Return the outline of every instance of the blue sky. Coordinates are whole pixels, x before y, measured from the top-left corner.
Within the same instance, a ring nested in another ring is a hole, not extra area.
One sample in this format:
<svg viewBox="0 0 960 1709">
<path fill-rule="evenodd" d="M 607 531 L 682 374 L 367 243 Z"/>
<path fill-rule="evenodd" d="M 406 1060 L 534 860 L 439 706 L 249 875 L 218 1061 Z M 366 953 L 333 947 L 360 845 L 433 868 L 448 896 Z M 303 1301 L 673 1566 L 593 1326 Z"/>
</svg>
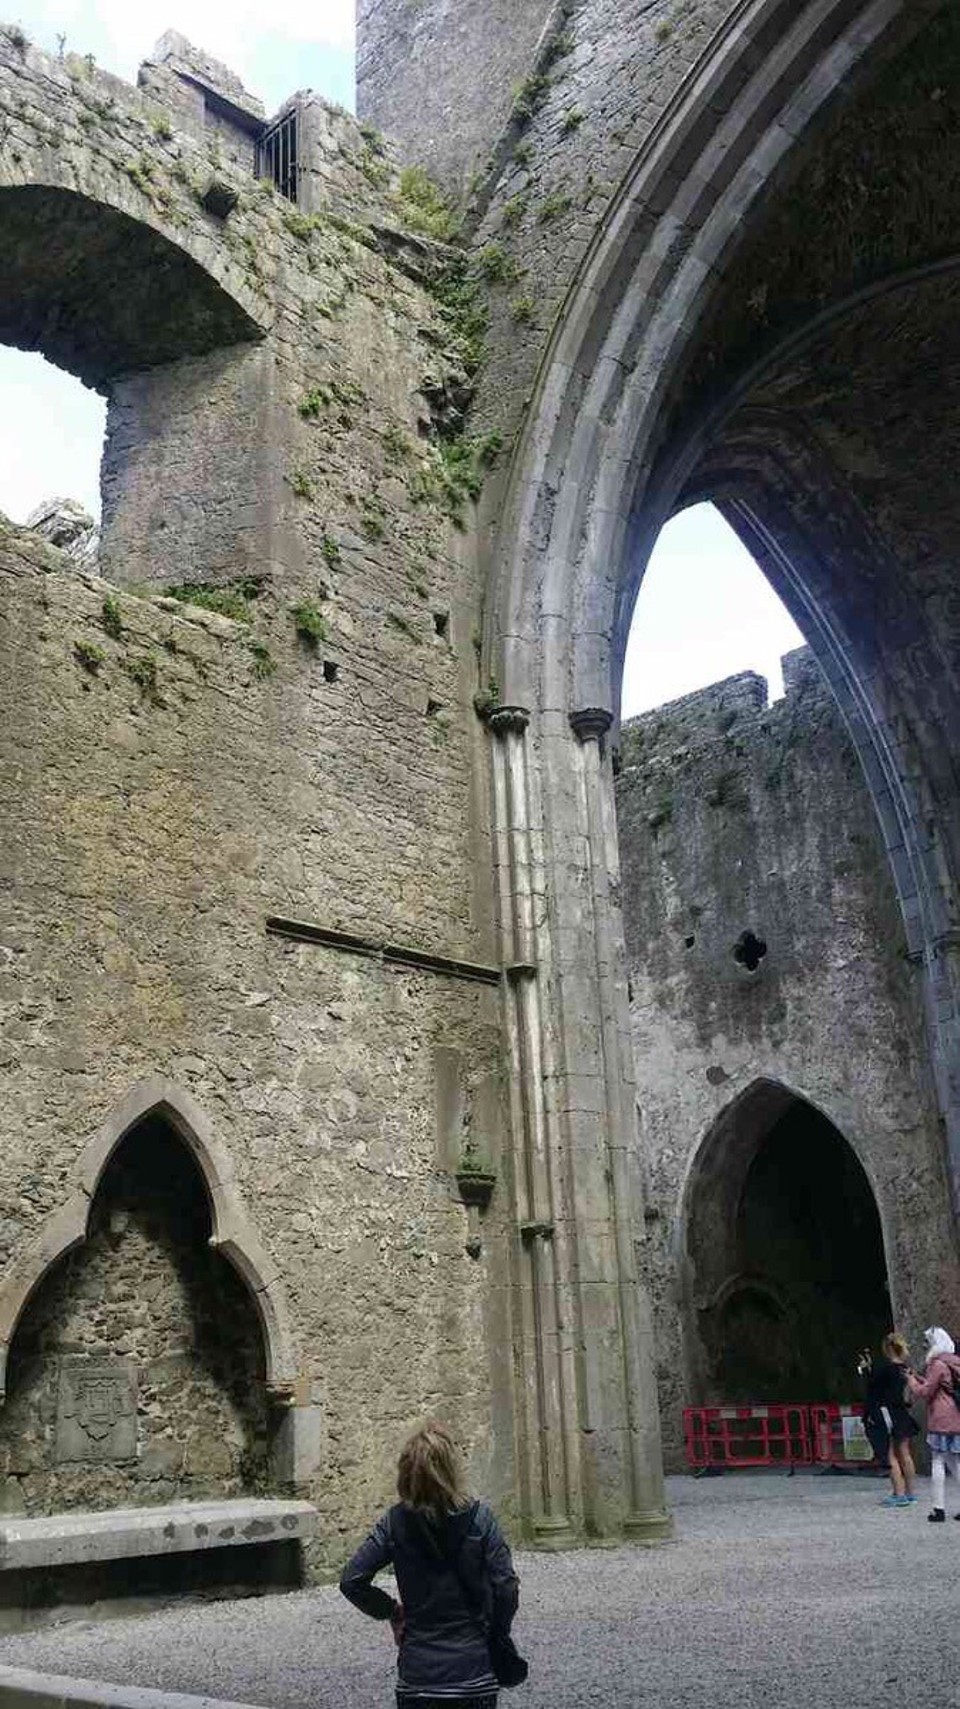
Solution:
<svg viewBox="0 0 960 1709">
<path fill-rule="evenodd" d="M 354 49 L 353 0 L 288 0 L 280 7 L 255 0 L 49 0 L 0 0 L 3 17 L 20 23 L 36 45 L 54 53 L 62 36 L 68 51 L 93 54 L 99 65 L 133 83 L 139 65 L 166 29 L 176 29 L 233 69 L 272 112 L 295 90 L 310 87 L 348 107 L 353 107 Z M 710 506 L 696 506 L 673 520 L 661 534 L 638 599 L 624 679 L 623 712 L 626 717 L 746 668 L 760 671 L 779 693 L 779 656 L 802 641 L 797 630 L 730 529 Z M 0 511 L 21 523 L 42 498 L 55 494 L 76 498 L 92 511 L 99 512 L 98 473 L 104 426 L 104 401 L 38 358 L 0 347 Z"/>
</svg>

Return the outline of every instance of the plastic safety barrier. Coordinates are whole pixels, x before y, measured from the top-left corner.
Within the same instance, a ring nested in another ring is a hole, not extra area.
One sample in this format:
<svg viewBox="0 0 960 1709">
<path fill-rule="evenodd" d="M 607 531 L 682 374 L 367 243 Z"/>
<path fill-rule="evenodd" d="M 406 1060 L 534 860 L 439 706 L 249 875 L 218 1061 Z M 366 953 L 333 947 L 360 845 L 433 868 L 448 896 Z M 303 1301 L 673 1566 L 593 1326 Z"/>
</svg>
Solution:
<svg viewBox="0 0 960 1709">
<path fill-rule="evenodd" d="M 874 1460 L 873 1450 L 864 1430 L 861 1405 L 836 1403 L 772 1404 L 686 1408 L 683 1414 L 686 1459 L 691 1469 L 722 1468 L 742 1469 L 752 1467 L 868 1464 Z"/>
<path fill-rule="evenodd" d="M 811 1405 L 810 1412 L 814 1460 L 820 1464 L 846 1465 L 859 1463 L 868 1465 L 874 1458 L 874 1451 L 866 1435 L 860 1406 L 834 1404 Z"/>
<path fill-rule="evenodd" d="M 761 1466 L 785 1466 L 812 1463 L 809 1409 L 806 1405 L 770 1404 L 753 1406 L 688 1408 L 684 1410 L 685 1449 L 688 1462 L 692 1468 L 720 1467 L 741 1468 Z"/>
</svg>

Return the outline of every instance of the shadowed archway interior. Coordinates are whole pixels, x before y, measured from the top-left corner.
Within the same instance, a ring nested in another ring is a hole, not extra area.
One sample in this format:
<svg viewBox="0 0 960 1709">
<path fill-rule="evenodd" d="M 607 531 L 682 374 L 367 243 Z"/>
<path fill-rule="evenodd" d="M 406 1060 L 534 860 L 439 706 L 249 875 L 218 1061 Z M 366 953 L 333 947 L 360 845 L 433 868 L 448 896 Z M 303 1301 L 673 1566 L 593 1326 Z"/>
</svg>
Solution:
<svg viewBox="0 0 960 1709">
<path fill-rule="evenodd" d="M 90 1505 L 93 1482 L 100 1493 L 107 1479 L 113 1505 L 161 1502 L 184 1497 L 228 1496 L 263 1488 L 267 1476 L 268 1414 L 261 1332 L 254 1304 L 232 1265 L 209 1245 L 212 1215 L 204 1182 L 188 1150 L 164 1116 L 152 1114 L 130 1129 L 105 1168 L 92 1206 L 87 1240 L 59 1262 L 41 1283 L 23 1313 L 10 1351 L 8 1400 L 0 1416 L 0 1447 L 7 1476 L 8 1500 L 31 1513 Z"/>
<path fill-rule="evenodd" d="M 689 1192 L 686 1249 L 692 1291 L 688 1332 L 698 1398 L 710 1403 L 850 1400 L 856 1389 L 855 1365 L 858 1349 L 877 1344 L 892 1322 L 880 1220 L 871 1187 L 855 1153 L 838 1129 L 807 1101 L 774 1084 L 760 1083 L 721 1115 L 701 1154 Z"/>
<path fill-rule="evenodd" d="M 262 336 L 262 330 L 236 300 L 187 253 L 147 223 L 72 191 L 46 185 L 0 187 L 4 242 L 0 268 L 0 341 L 38 351 L 94 387 L 105 389 L 113 377 Z"/>
</svg>

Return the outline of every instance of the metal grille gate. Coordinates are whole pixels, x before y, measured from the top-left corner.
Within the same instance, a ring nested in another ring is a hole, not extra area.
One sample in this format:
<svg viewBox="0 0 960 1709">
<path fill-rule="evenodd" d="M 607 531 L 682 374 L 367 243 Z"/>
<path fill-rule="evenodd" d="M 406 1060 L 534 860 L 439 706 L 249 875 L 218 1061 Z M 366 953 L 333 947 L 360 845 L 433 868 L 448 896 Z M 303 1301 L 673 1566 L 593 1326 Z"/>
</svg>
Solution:
<svg viewBox="0 0 960 1709">
<path fill-rule="evenodd" d="M 295 203 L 298 199 L 299 157 L 299 140 L 298 109 L 294 105 L 263 133 L 257 145 L 257 176 L 270 179 L 281 195 Z"/>
</svg>

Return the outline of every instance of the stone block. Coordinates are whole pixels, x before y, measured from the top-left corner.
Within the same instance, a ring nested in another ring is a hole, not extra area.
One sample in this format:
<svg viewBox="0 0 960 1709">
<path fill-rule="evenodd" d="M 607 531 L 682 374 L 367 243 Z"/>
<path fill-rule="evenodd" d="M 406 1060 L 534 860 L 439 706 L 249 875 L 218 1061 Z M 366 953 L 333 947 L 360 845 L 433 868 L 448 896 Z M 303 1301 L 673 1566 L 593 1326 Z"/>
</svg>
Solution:
<svg viewBox="0 0 960 1709">
<path fill-rule="evenodd" d="M 140 1558 L 230 1546 L 303 1541 L 315 1535 L 317 1510 L 307 1502 L 252 1498 L 198 1503 L 187 1502 L 149 1508 L 67 1513 L 43 1518 L 8 1518 L 0 1521 L 0 1572 L 63 1566 L 69 1564 Z"/>
<path fill-rule="evenodd" d="M 209 1709 L 243 1709 L 242 1705 L 222 1700 L 156 1691 L 152 1689 L 36 1672 L 32 1670 L 0 1666 L 0 1704 L 3 1709 L 200 1709 L 201 1704 Z"/>
<path fill-rule="evenodd" d="M 320 1470 L 322 1458 L 324 1423 L 322 1409 L 316 1405 L 301 1405 L 288 1408 L 283 1417 L 274 1447 L 273 1456 L 274 1473 L 282 1483 L 296 1485 L 307 1481 Z"/>
<path fill-rule="evenodd" d="M 177 1479 L 182 1473 L 184 1464 L 184 1451 L 182 1443 L 171 1437 L 161 1437 L 147 1445 L 140 1459 L 140 1470 L 143 1477 L 148 1479 L 171 1478 Z"/>
<path fill-rule="evenodd" d="M 134 1459 L 137 1446 L 136 1373 L 133 1361 L 119 1358 L 90 1359 L 79 1357 L 63 1359 L 60 1368 L 55 1443 L 57 1461 L 111 1462 Z"/>
</svg>

